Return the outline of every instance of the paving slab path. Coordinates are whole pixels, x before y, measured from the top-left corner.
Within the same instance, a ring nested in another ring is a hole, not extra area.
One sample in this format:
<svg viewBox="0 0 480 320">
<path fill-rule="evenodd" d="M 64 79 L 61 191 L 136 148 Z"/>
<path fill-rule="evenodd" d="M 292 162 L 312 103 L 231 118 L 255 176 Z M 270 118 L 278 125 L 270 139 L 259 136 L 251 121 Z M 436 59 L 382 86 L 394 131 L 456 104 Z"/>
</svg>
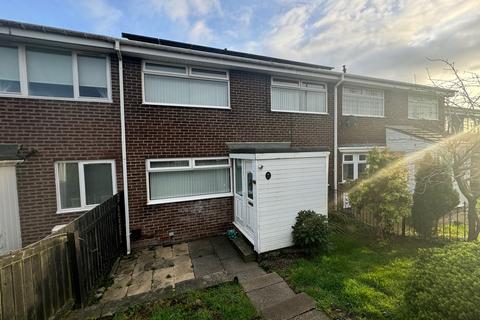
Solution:
<svg viewBox="0 0 480 320">
<path fill-rule="evenodd" d="M 271 273 L 240 280 L 241 285 L 254 306 L 263 317 L 269 320 L 328 320 L 329 318 L 322 312 L 315 308 L 315 302 L 311 297 L 304 293 L 295 294 L 285 281 L 276 273 Z"/>
</svg>

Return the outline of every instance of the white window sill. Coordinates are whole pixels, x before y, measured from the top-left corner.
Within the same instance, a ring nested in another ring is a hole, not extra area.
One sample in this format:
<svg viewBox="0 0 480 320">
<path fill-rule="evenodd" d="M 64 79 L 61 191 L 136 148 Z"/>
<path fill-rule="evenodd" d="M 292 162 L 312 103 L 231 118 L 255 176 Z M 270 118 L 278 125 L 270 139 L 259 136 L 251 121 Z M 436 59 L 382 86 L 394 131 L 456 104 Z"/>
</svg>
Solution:
<svg viewBox="0 0 480 320">
<path fill-rule="evenodd" d="M 272 113 L 273 112 L 286 113 L 305 114 L 322 115 L 329 115 L 329 113 L 327 112 L 317 112 L 299 111 L 294 111 L 280 110 L 276 110 L 271 108 Z"/>
<path fill-rule="evenodd" d="M 141 104 L 147 106 L 149 105 L 153 106 L 172 107 L 189 108 L 193 108 L 212 109 L 227 110 L 231 110 L 231 107 L 213 106 L 195 105 L 175 104 L 158 103 L 152 102 L 145 102 L 145 101 Z"/>
<path fill-rule="evenodd" d="M 92 205 L 90 206 L 78 208 L 59 209 L 57 209 L 56 214 L 61 214 L 76 213 L 85 212 L 90 210 L 96 207 L 98 205 Z"/>
<path fill-rule="evenodd" d="M 231 193 L 213 194 L 187 197 L 175 198 L 166 199 L 154 200 L 149 200 L 146 205 L 153 205 L 170 203 L 183 202 L 199 200 L 203 200 L 210 199 L 219 198 L 230 197 L 234 195 L 230 192 Z"/>
<path fill-rule="evenodd" d="M 0 93 L 0 97 L 5 98 L 19 98 L 24 99 L 45 100 L 65 101 L 74 102 L 85 102 L 106 103 L 113 103 L 112 99 L 108 99 L 88 98 L 84 97 L 76 98 L 59 97 L 41 96 L 33 96 L 17 94 L 13 93 L 14 94 L 4 93 Z"/>
<path fill-rule="evenodd" d="M 414 120 L 429 121 L 439 121 L 438 117 L 437 119 L 425 118 L 418 118 L 408 117 L 409 120 Z"/>
<path fill-rule="evenodd" d="M 347 114 L 346 114 L 342 114 L 342 116 L 351 117 L 355 117 L 372 118 L 387 118 L 384 116 L 366 115 Z"/>
</svg>

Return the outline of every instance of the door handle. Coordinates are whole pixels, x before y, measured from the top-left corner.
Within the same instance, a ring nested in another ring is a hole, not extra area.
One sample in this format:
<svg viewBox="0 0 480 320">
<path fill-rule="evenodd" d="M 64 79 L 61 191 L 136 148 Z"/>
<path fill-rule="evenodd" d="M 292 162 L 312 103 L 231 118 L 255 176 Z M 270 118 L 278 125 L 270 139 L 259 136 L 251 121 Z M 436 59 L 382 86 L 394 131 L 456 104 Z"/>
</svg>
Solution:
<svg viewBox="0 0 480 320">
<path fill-rule="evenodd" d="M 253 207 L 253 202 L 249 201 L 248 200 L 248 205 L 249 205 Z"/>
</svg>

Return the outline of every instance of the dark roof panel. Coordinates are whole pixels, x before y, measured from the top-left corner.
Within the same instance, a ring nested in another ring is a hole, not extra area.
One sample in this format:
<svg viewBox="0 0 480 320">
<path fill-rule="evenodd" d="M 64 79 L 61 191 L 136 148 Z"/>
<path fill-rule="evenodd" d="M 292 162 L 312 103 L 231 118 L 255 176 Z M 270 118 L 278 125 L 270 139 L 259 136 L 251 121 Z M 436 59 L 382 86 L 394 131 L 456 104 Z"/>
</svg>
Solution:
<svg viewBox="0 0 480 320">
<path fill-rule="evenodd" d="M 131 40 L 167 46 L 173 47 L 193 50 L 239 57 L 252 59 L 272 62 L 299 66 L 319 69 L 328 70 L 332 70 L 333 67 L 326 66 L 283 59 L 260 55 L 253 54 L 210 47 L 192 44 L 157 38 L 127 33 L 122 33 L 122 37 Z"/>
</svg>

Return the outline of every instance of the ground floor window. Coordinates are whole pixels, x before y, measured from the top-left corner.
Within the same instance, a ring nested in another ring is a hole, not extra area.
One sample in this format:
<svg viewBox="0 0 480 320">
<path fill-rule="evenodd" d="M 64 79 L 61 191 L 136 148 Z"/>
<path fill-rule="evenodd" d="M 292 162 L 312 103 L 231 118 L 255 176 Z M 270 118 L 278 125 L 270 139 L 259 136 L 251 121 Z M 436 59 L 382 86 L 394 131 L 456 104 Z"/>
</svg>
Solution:
<svg viewBox="0 0 480 320">
<path fill-rule="evenodd" d="M 61 161 L 55 163 L 55 170 L 57 193 L 57 207 L 59 213 L 64 212 L 88 210 L 101 203 L 109 198 L 116 193 L 115 168 L 115 164 L 113 160 L 97 160 L 95 161 Z"/>
<path fill-rule="evenodd" d="M 148 203 L 152 204 L 185 201 L 227 196 L 231 195 L 231 176 L 230 159 L 225 157 L 216 157 L 214 158 L 194 158 L 164 159 L 146 160 L 147 171 Z"/>
<path fill-rule="evenodd" d="M 367 153 L 350 153 L 348 154 L 343 154 L 343 179 L 342 177 L 343 182 L 357 180 L 366 169 L 367 165 Z"/>
</svg>

